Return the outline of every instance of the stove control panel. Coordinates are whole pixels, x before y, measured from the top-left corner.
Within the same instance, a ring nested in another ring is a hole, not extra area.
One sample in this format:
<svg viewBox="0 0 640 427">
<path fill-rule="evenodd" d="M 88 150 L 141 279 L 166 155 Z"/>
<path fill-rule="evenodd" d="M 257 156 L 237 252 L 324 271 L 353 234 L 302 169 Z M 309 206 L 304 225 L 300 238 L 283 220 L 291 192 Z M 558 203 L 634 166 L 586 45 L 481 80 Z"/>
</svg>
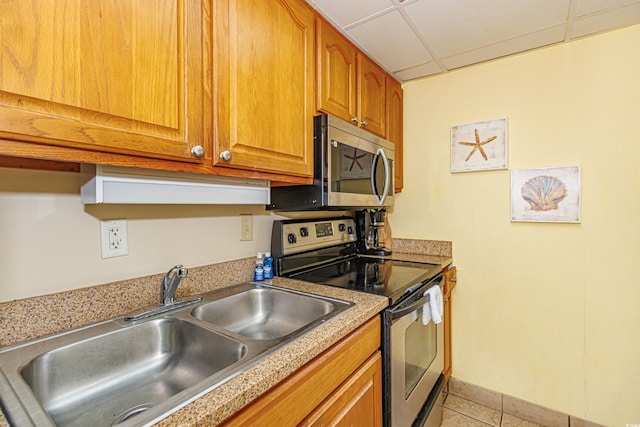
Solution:
<svg viewBox="0 0 640 427">
<path fill-rule="evenodd" d="M 323 219 L 302 221 L 298 220 L 292 220 L 274 221 L 272 236 L 272 253 L 274 257 L 280 257 L 296 253 L 333 246 L 345 243 L 354 242 L 357 240 L 355 219 L 344 217 L 343 218 Z"/>
</svg>

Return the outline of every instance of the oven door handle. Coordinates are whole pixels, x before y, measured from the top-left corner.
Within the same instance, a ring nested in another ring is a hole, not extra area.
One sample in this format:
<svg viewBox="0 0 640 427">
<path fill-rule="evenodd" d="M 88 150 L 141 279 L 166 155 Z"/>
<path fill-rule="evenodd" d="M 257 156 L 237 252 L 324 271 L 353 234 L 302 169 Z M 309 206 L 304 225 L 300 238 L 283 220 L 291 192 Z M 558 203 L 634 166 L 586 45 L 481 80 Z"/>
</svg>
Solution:
<svg viewBox="0 0 640 427">
<path fill-rule="evenodd" d="M 391 317 L 392 321 L 401 317 L 405 316 L 405 315 L 417 310 L 429 301 L 429 295 L 424 295 L 423 297 L 407 306 L 400 306 L 394 309 L 390 309 Z"/>
</svg>

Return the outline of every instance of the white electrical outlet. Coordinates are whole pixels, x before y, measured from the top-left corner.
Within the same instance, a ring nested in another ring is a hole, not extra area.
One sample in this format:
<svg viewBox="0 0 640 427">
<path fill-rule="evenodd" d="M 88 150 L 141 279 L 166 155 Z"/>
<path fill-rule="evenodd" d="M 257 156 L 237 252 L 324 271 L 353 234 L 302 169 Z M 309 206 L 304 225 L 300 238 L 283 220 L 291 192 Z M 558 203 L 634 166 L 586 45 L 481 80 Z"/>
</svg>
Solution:
<svg viewBox="0 0 640 427">
<path fill-rule="evenodd" d="M 241 222 L 240 231 L 240 241 L 251 241 L 253 238 L 253 218 L 250 214 L 248 215 L 240 215 Z"/>
<path fill-rule="evenodd" d="M 126 220 L 112 220 L 108 221 L 100 221 L 101 235 L 102 259 L 107 258 L 128 255 L 128 240 Z"/>
</svg>

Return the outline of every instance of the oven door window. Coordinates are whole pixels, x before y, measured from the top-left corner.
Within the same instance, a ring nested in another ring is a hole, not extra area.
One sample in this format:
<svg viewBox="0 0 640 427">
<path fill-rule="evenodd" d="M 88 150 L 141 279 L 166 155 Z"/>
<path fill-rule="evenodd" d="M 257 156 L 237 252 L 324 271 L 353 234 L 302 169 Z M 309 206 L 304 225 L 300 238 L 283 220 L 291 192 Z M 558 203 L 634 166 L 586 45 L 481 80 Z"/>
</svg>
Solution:
<svg viewBox="0 0 640 427">
<path fill-rule="evenodd" d="M 421 320 L 414 321 L 406 330 L 405 341 L 405 400 L 409 397 L 436 357 L 437 351 L 437 330 L 436 325 L 432 322 L 426 325 L 422 324 Z"/>
</svg>

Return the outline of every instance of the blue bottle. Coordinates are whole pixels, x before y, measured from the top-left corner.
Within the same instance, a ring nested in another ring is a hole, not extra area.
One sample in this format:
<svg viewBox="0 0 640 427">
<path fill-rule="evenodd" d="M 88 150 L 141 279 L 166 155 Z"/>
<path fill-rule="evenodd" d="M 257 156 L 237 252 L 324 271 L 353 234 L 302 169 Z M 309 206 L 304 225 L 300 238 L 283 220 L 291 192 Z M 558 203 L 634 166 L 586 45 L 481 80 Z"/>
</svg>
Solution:
<svg viewBox="0 0 640 427">
<path fill-rule="evenodd" d="M 254 274 L 254 281 L 264 281 L 265 277 L 264 275 L 264 271 L 262 254 L 263 253 L 259 252 L 257 253 L 256 264 Z"/>
<path fill-rule="evenodd" d="M 264 279 L 273 279 L 274 276 L 273 271 L 273 259 L 269 251 L 265 253 L 264 264 Z"/>
</svg>

